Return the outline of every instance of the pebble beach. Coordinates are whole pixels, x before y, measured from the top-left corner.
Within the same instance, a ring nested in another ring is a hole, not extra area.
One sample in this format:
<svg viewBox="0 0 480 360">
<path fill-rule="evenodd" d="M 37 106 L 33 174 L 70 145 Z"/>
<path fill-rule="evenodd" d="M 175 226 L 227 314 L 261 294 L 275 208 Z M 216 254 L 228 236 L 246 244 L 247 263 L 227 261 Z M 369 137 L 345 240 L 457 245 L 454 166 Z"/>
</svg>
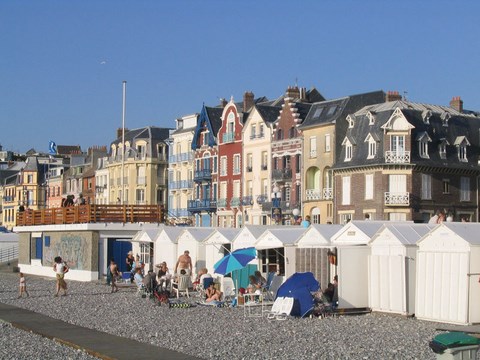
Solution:
<svg viewBox="0 0 480 360">
<path fill-rule="evenodd" d="M 220 308 L 200 305 L 188 308 L 172 308 L 157 305 L 150 299 L 139 296 L 134 289 L 128 288 L 110 294 L 110 287 L 100 282 L 85 283 L 67 280 L 69 287 L 68 296 L 54 297 L 55 279 L 27 276 L 27 287 L 31 297 L 18 299 L 18 274 L 0 273 L 0 302 L 20 307 L 70 323 L 151 344 L 206 359 L 436 359 L 428 344 L 439 332 L 435 330 L 440 324 L 400 316 L 376 313 L 322 318 L 289 318 L 283 321 L 254 317 L 244 317 L 244 308 Z M 2 358 L 26 359 L 50 358 L 77 359 L 95 359 L 86 353 L 13 327 L 5 322 L 0 325 L 0 346 Z M 199 299 L 193 296 L 186 300 L 193 304 Z M 30 350 L 41 348 L 47 355 Z"/>
</svg>

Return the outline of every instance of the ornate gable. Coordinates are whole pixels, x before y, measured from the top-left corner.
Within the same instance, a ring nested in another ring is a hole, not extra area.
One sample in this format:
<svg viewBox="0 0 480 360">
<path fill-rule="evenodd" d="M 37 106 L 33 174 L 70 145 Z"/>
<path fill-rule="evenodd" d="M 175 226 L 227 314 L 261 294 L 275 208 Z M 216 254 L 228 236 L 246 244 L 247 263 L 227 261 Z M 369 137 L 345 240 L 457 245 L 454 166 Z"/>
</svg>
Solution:
<svg viewBox="0 0 480 360">
<path fill-rule="evenodd" d="M 416 128 L 411 124 L 410 124 L 404 115 L 400 108 L 397 107 L 387 122 L 383 125 L 381 127 L 385 132 L 390 131 L 408 131 L 414 128 Z"/>
</svg>

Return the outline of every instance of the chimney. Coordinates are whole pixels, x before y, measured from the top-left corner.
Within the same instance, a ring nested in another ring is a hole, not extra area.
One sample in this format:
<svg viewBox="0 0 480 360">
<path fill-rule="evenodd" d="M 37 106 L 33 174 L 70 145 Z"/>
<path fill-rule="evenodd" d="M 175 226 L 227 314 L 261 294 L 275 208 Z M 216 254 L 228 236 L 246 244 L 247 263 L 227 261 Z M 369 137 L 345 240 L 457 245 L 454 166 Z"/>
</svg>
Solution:
<svg viewBox="0 0 480 360">
<path fill-rule="evenodd" d="M 456 110 L 461 113 L 463 113 L 463 101 L 462 101 L 460 96 L 455 96 L 457 97 L 452 97 L 452 99 L 450 102 L 450 107 Z"/>
<path fill-rule="evenodd" d="M 398 91 L 388 91 L 386 97 L 386 102 L 388 102 L 402 100 L 402 96 L 400 95 Z"/>
<path fill-rule="evenodd" d="M 243 111 L 246 112 L 254 105 L 254 93 L 250 91 L 246 91 L 244 94 L 243 101 Z"/>
<path fill-rule="evenodd" d="M 291 87 L 289 86 L 286 92 L 286 96 L 287 98 L 296 99 L 300 98 L 300 91 L 298 87 L 296 86 Z"/>
<path fill-rule="evenodd" d="M 224 98 L 220 98 L 220 105 L 222 108 L 226 108 L 225 107 L 227 104 L 228 103 L 226 99 Z"/>
<path fill-rule="evenodd" d="M 117 139 L 121 138 L 122 136 L 122 128 L 117 128 Z M 125 134 L 129 131 L 126 127 L 125 129 Z"/>
</svg>

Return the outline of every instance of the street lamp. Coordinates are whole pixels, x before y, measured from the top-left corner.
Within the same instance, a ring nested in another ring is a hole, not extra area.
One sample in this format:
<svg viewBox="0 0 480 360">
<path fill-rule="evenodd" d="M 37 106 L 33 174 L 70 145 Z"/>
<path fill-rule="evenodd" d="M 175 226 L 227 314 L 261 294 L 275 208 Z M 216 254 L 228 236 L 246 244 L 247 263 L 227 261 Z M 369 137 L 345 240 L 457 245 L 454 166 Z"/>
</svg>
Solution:
<svg viewBox="0 0 480 360">
<path fill-rule="evenodd" d="M 294 208 L 296 209 L 293 209 L 292 213 L 294 217 L 295 225 L 297 222 L 300 214 L 300 210 L 298 208 Z"/>
<path fill-rule="evenodd" d="M 279 190 L 278 186 L 275 184 L 272 190 L 271 196 L 272 202 L 272 220 L 277 224 L 281 221 L 282 215 L 281 206 L 280 208 L 281 200 L 281 193 Z"/>
</svg>

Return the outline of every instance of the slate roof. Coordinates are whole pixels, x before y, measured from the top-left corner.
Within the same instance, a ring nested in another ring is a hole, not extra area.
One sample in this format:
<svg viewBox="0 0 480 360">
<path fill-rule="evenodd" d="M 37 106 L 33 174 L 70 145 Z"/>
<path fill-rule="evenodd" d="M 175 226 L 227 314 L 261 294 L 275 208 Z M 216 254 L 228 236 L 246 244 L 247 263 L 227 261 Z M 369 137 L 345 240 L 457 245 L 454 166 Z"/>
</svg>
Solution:
<svg viewBox="0 0 480 360">
<path fill-rule="evenodd" d="M 223 108 L 219 107 L 205 107 L 206 111 L 212 127 L 213 135 L 216 137 L 220 128 L 222 124 L 221 117 L 223 112 Z"/>
<path fill-rule="evenodd" d="M 57 145 L 57 154 L 62 155 L 80 154 L 82 151 L 81 152 L 81 147 L 78 145 Z"/>
<path fill-rule="evenodd" d="M 336 126 L 336 137 L 337 155 L 335 168 L 344 168 L 358 166 L 385 164 L 385 153 L 379 149 L 390 148 L 389 144 L 385 144 L 384 130 L 382 126 L 386 124 L 396 109 L 400 109 L 408 122 L 414 127 L 411 131 L 411 148 L 405 150 L 410 151 L 410 165 L 423 165 L 473 170 L 478 171 L 478 161 L 480 154 L 479 143 L 480 119 L 470 114 L 463 114 L 454 109 L 443 106 L 412 103 L 403 100 L 367 106 L 354 113 L 354 128 L 348 128 L 347 121 L 342 121 L 342 132 Z M 455 144 L 463 135 L 467 138 L 470 144 L 467 148 L 467 156 L 468 162 L 459 161 Z M 368 153 L 368 144 L 365 140 L 369 134 L 379 139 L 376 156 L 371 159 L 367 159 Z M 420 157 L 418 140 L 424 132 L 432 141 L 428 143 L 428 150 L 429 158 Z M 351 161 L 345 161 L 345 146 L 340 145 L 345 137 L 355 140 L 356 145 L 353 149 L 353 155 Z M 446 153 L 446 159 L 441 158 L 439 150 L 440 143 L 446 140 L 448 143 Z M 374 124 L 370 125 L 367 116 L 368 111 L 375 116 Z M 431 111 L 431 116 L 426 124 L 422 115 L 426 111 Z M 445 127 L 444 114 L 449 114 L 450 118 Z"/>
<path fill-rule="evenodd" d="M 152 126 L 148 126 L 146 127 L 128 130 L 125 131 L 125 142 L 129 142 L 133 148 L 136 140 L 146 140 L 148 148 L 146 150 L 146 155 L 150 157 L 158 157 L 156 145 L 160 142 L 165 142 L 170 136 L 171 128 L 164 128 Z M 121 136 L 110 144 L 118 145 L 123 141 Z"/>
<path fill-rule="evenodd" d="M 281 107 L 277 106 L 257 105 L 256 104 L 256 108 L 259 113 L 264 121 L 264 122 L 268 123 L 272 123 L 276 121 L 279 115 L 279 113 L 281 109 Z"/>
</svg>

